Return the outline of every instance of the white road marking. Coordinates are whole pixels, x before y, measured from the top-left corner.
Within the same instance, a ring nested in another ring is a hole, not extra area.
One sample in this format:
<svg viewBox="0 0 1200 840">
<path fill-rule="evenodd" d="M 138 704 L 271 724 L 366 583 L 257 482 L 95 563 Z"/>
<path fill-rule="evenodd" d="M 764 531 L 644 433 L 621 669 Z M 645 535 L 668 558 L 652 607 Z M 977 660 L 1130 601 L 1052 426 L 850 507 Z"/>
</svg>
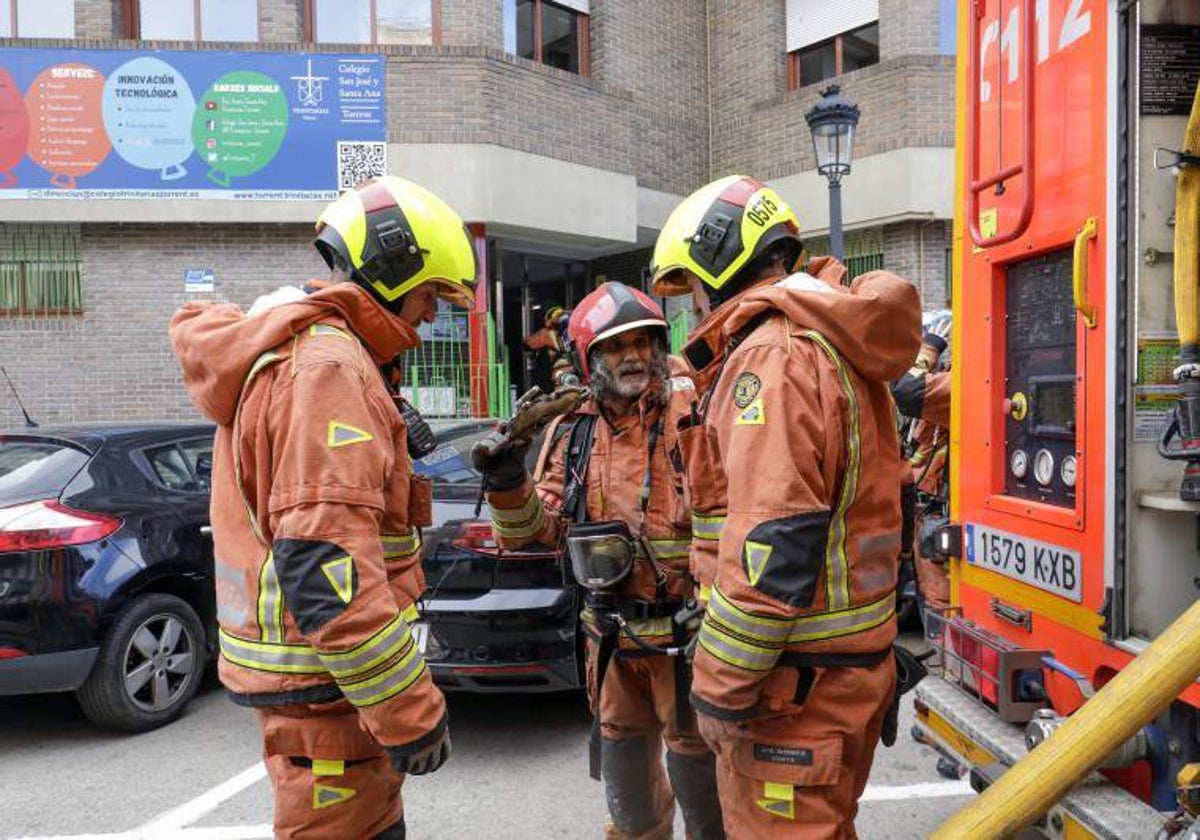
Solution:
<svg viewBox="0 0 1200 840">
<path fill-rule="evenodd" d="M 218 807 L 223 802 L 266 777 L 266 766 L 260 761 L 223 783 L 215 787 L 186 803 L 163 814 L 135 830 L 136 835 L 148 837 L 162 837 L 175 830 L 180 829 L 198 820 Z"/>
<path fill-rule="evenodd" d="M 955 781 L 919 783 L 909 785 L 883 786 L 868 785 L 859 801 L 864 802 L 876 802 L 972 795 L 974 792 L 967 779 Z"/>
</svg>

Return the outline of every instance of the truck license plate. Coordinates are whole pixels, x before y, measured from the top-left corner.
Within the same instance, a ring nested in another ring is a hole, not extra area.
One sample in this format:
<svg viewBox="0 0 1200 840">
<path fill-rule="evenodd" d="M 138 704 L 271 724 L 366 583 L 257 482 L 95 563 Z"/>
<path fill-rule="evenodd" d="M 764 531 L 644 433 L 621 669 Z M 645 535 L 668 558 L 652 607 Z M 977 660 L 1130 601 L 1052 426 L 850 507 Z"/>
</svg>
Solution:
<svg viewBox="0 0 1200 840">
<path fill-rule="evenodd" d="M 427 623 L 423 622 L 416 622 L 411 625 L 411 631 L 419 650 L 423 655 L 427 646 L 429 628 Z"/>
<path fill-rule="evenodd" d="M 966 546 L 967 561 L 974 566 L 992 571 L 1077 602 L 1082 602 L 1082 566 L 1079 553 L 1074 551 L 972 523 L 966 523 Z"/>
</svg>

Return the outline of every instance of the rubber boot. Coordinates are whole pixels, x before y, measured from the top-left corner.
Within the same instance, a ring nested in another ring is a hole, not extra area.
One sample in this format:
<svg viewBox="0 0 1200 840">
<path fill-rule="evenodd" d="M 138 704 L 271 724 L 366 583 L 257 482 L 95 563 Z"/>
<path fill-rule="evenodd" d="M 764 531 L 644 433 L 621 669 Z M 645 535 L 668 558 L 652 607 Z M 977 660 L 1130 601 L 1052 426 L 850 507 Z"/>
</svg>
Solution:
<svg viewBox="0 0 1200 840">
<path fill-rule="evenodd" d="M 375 835 L 371 840 L 405 840 L 406 834 L 406 825 L 403 816 L 399 821 L 383 831 Z"/>
<path fill-rule="evenodd" d="M 654 828 L 658 818 L 655 808 L 654 796 L 648 776 L 648 747 L 644 737 L 625 740 L 615 740 L 603 739 L 601 745 L 601 761 L 602 775 L 605 786 L 609 815 L 612 824 L 621 834 L 633 837 L 644 834 Z"/>
<path fill-rule="evenodd" d="M 714 754 L 708 753 L 686 755 L 668 750 L 666 754 L 667 772 L 677 801 L 680 807 L 688 836 L 694 840 L 724 840 L 725 835 L 717 789 Z"/>
</svg>

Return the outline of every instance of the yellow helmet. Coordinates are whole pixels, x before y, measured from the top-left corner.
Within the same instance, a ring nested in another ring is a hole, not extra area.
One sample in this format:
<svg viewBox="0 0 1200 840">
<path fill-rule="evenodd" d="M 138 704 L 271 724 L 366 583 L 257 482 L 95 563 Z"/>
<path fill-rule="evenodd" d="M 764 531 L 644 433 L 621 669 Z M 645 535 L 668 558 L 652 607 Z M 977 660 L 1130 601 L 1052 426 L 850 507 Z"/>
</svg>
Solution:
<svg viewBox="0 0 1200 840">
<path fill-rule="evenodd" d="M 781 239 L 794 241 L 796 258 L 801 251 L 799 222 L 793 210 L 775 191 L 753 178 L 734 175 L 712 182 L 688 196 L 671 213 L 658 237 L 651 262 L 654 293 L 660 296 L 680 295 L 690 292 L 689 274 L 697 276 L 710 290 L 719 291 L 753 258 Z"/>
<path fill-rule="evenodd" d="M 317 222 L 316 247 L 331 269 L 339 259 L 349 268 L 352 278 L 370 291 L 383 305 L 394 309 L 401 297 L 422 283 L 435 283 L 439 297 L 459 306 L 473 307 L 477 267 L 472 238 L 460 217 L 436 195 L 415 183 L 390 175 L 367 180 L 344 193 L 326 207 Z"/>
</svg>

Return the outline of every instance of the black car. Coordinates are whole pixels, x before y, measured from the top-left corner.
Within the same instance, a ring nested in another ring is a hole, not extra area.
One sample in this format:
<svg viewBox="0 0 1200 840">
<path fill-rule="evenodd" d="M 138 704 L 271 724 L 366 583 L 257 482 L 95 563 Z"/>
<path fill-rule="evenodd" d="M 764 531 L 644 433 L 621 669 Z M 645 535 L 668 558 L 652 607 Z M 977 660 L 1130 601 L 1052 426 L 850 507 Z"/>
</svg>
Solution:
<svg viewBox="0 0 1200 840">
<path fill-rule="evenodd" d="M 468 455 L 471 445 L 494 427 L 492 422 L 473 422 L 439 432 L 437 450 L 414 463 L 415 470 L 433 480 L 434 526 L 426 530 L 423 560 L 427 589 L 420 606 L 426 625 L 417 629 L 426 641 L 425 656 L 434 680 L 445 690 L 540 692 L 581 688 L 582 635 L 578 632 L 578 592 L 562 559 L 552 548 L 536 547 L 522 551 L 503 551 L 496 545 L 486 504 L 475 514 L 482 476 L 471 467 Z M 540 440 L 530 447 L 530 462 L 536 458 Z"/>
<path fill-rule="evenodd" d="M 212 545 L 208 525 L 209 481 L 214 428 L 196 423 L 79 425 L 0 431 L 0 695 L 73 691 L 85 714 L 98 724 L 125 731 L 147 731 L 177 718 L 195 692 L 215 647 L 215 604 Z"/>
</svg>

